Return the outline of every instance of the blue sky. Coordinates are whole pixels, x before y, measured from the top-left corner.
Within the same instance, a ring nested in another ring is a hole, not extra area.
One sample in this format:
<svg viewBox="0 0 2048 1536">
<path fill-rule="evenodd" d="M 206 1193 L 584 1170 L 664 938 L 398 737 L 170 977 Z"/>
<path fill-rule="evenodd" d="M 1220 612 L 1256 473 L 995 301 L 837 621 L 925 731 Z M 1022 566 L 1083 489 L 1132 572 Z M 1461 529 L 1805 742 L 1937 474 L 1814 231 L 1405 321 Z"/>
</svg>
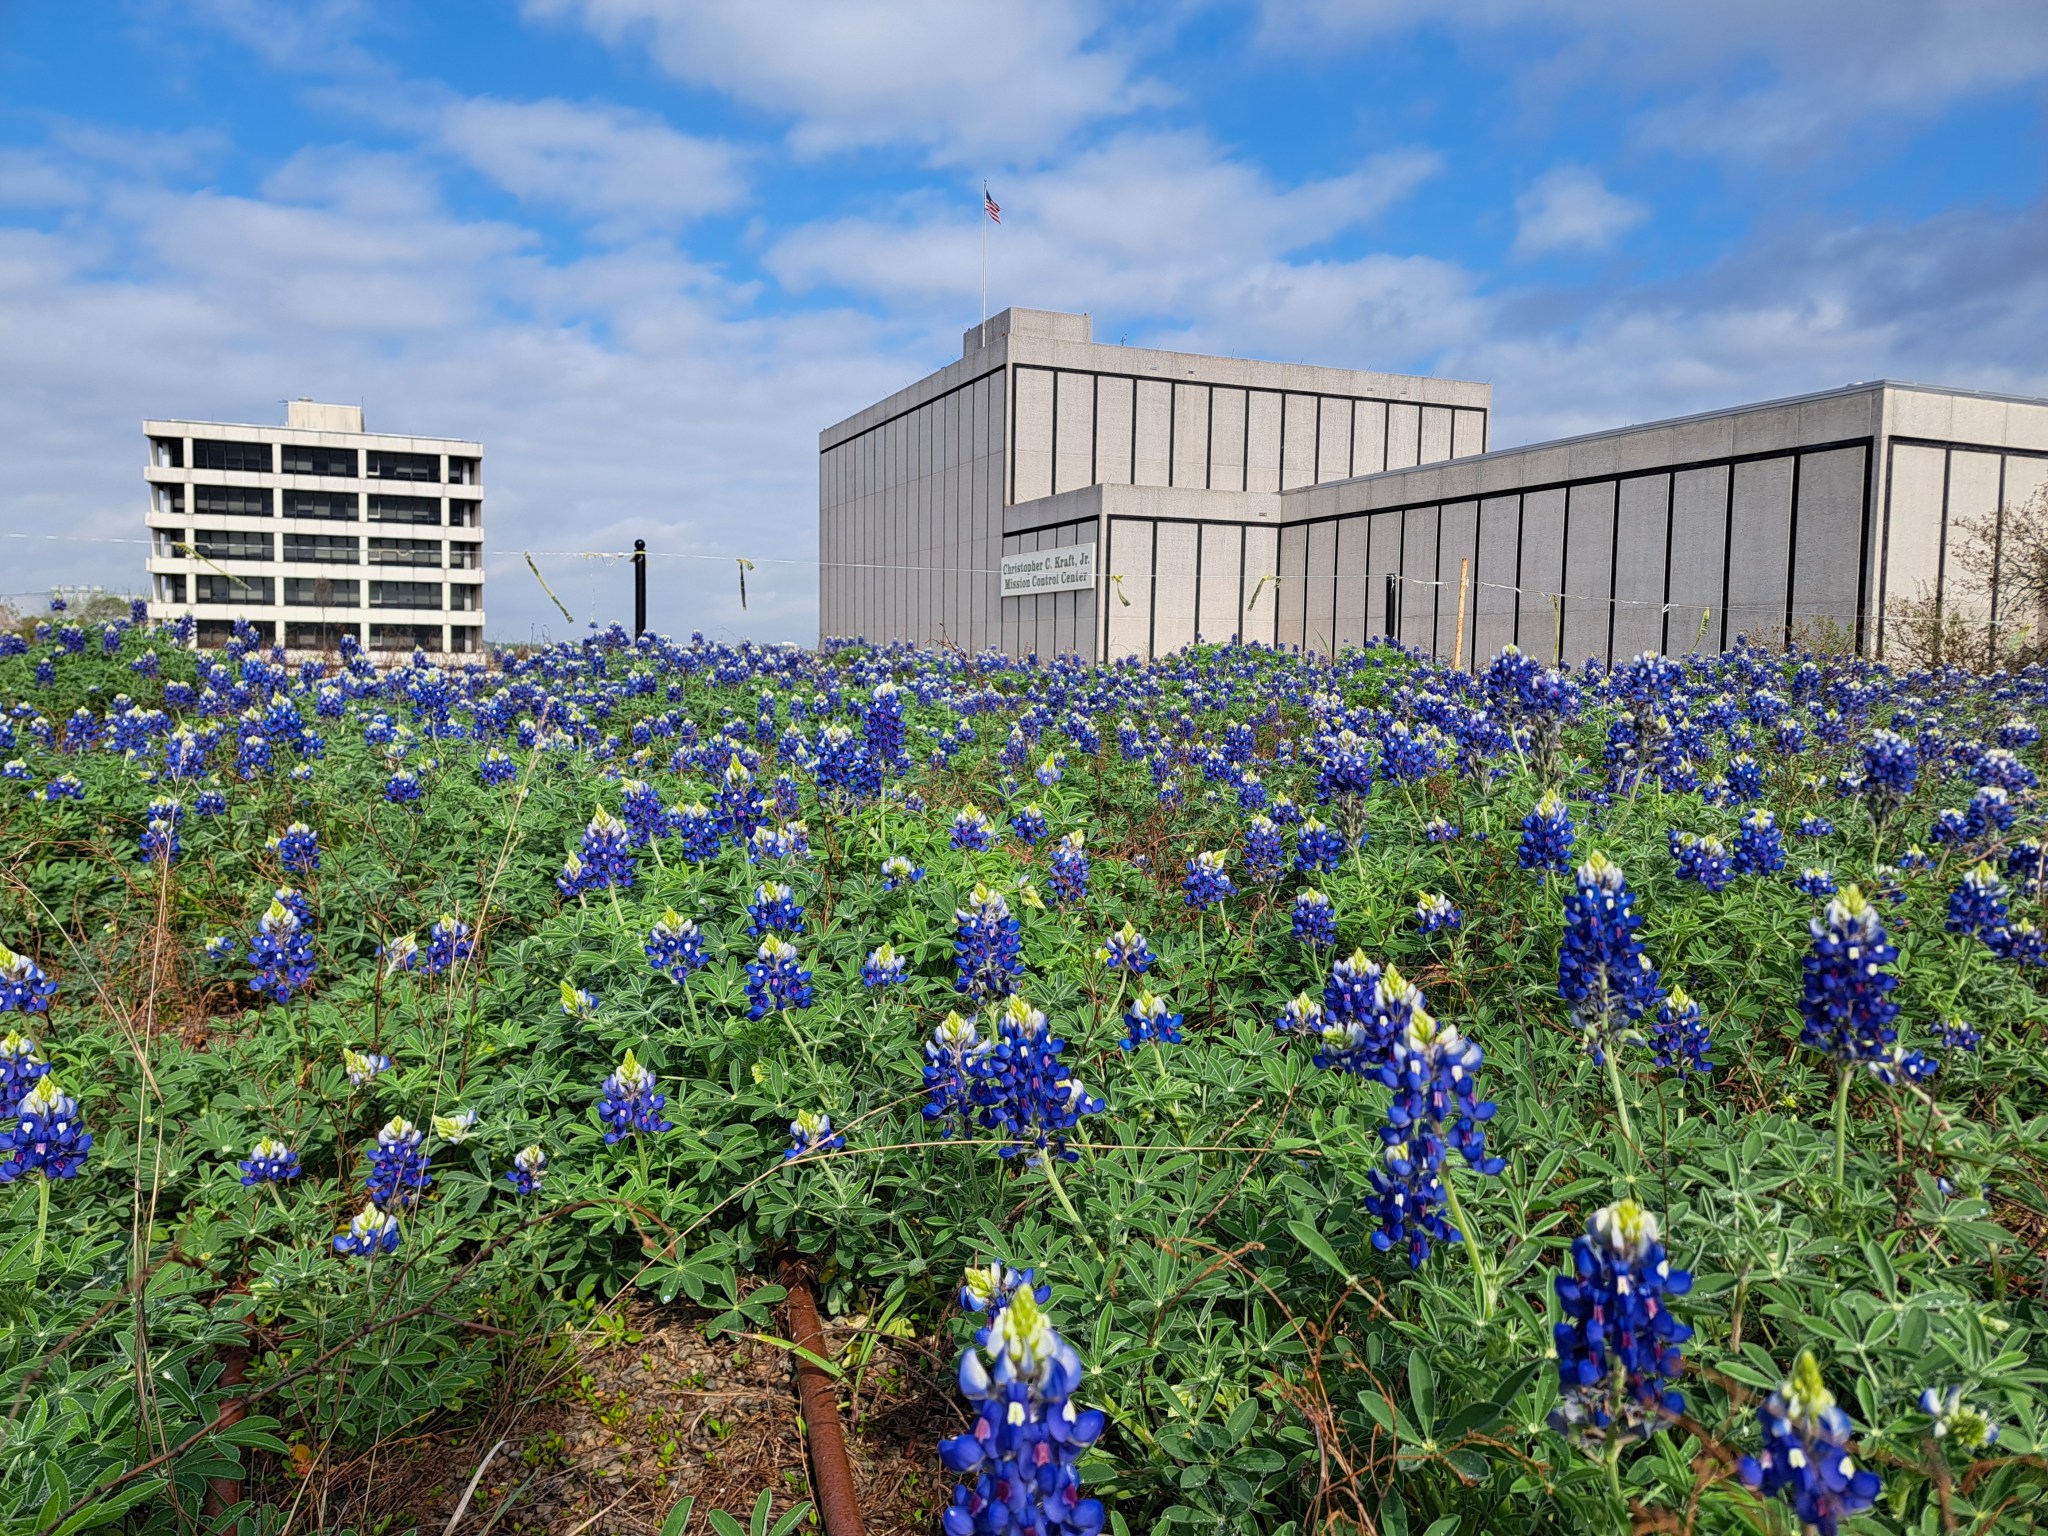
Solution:
<svg viewBox="0 0 2048 1536">
<path fill-rule="evenodd" d="M 2038 0 L 1723 0 L 1709 8 L 1625 0 L 1294 0 L 1290 3 L 890 0 L 0 0 L 0 408 L 12 428 L 0 500 L 0 539 L 0 594 L 74 581 L 141 586 L 139 534 L 143 415 L 272 421 L 289 395 L 364 402 L 373 426 L 485 441 L 492 633 L 565 632 L 518 552 L 622 549 L 638 536 L 666 554 L 652 569 L 656 625 L 805 641 L 815 630 L 815 432 L 952 357 L 979 310 L 979 183 L 986 176 L 1005 211 L 992 243 L 990 303 L 1091 311 L 1099 339 L 1491 380 L 1499 445 L 1886 376 L 2048 396 L 2048 223 L 2042 187 L 2048 32 Z M 578 620 L 625 616 L 628 578 L 617 566 L 550 553 L 540 563 Z M 741 611 L 731 556 L 760 561 Z"/>
</svg>

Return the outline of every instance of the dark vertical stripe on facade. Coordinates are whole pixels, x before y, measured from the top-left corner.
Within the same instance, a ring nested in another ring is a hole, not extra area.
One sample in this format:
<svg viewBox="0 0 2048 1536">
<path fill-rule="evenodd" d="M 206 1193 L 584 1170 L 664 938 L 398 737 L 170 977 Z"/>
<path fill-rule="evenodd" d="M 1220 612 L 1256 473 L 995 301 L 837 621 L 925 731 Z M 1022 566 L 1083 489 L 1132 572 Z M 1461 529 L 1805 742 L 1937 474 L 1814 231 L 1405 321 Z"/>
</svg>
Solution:
<svg viewBox="0 0 2048 1536">
<path fill-rule="evenodd" d="M 1206 386 L 1207 402 L 1203 482 L 1205 488 L 1213 489 L 1214 446 L 1214 406 L 1215 386 Z"/>
<path fill-rule="evenodd" d="M 1662 591 L 1663 609 L 1661 617 L 1659 651 L 1667 656 L 1670 648 L 1671 557 L 1675 511 L 1675 472 L 1667 472 L 1665 476 L 1667 487 L 1666 514 L 1666 538 L 1664 552 Z"/>
<path fill-rule="evenodd" d="M 1610 559 L 1608 589 L 1609 618 L 1606 645 L 1606 661 L 1611 666 L 1614 661 L 1615 628 L 1618 609 L 1618 548 L 1622 509 L 1619 494 L 1621 481 L 1618 477 L 1614 483 L 1615 491 L 1611 521 Z"/>
<path fill-rule="evenodd" d="M 1800 494 L 1804 453 L 1793 453 L 1790 505 L 1787 528 L 1787 565 L 1783 643 L 1789 647 L 1793 629 L 1798 557 L 1797 542 Z"/>
<path fill-rule="evenodd" d="M 1946 583 L 1946 562 L 1950 507 L 1950 496 L 1953 466 L 1953 449 L 1943 449 L 1943 456 L 1940 536 L 1938 548 L 1935 605 L 1935 619 L 1938 633 L 1945 609 Z"/>
<path fill-rule="evenodd" d="M 1513 643 L 1521 650 L 1520 622 L 1523 578 L 1522 572 L 1525 501 L 1524 493 L 1516 493 L 1516 544 L 1514 582 L 1514 617 L 1512 629 Z"/>
<path fill-rule="evenodd" d="M 1863 488 L 1861 500 L 1862 515 L 1859 519 L 1857 568 L 1858 576 L 1854 629 L 1854 644 L 1859 655 L 1863 653 L 1867 633 L 1866 618 L 1873 606 L 1869 585 L 1869 556 L 1872 526 L 1875 520 L 1874 489 L 1874 455 L 1875 441 L 1873 437 L 1863 449 Z"/>
<path fill-rule="evenodd" d="M 1732 514 L 1735 482 L 1734 465 L 1731 461 L 1727 467 L 1727 481 L 1724 502 L 1724 546 L 1723 579 L 1721 594 L 1720 636 L 1717 650 L 1726 650 L 1728 641 L 1729 606 L 1732 580 Z"/>
<path fill-rule="evenodd" d="M 1553 615 L 1553 628 L 1551 665 L 1558 665 L 1563 660 L 1567 595 L 1564 589 L 1569 585 L 1573 495 L 1574 486 L 1566 486 L 1564 496 L 1563 533 L 1557 599 Z"/>
<path fill-rule="evenodd" d="M 1243 640 L 1246 569 L 1248 558 L 1248 524 L 1240 523 L 1240 551 L 1238 565 L 1238 583 L 1237 606 L 1233 618 L 1233 637 Z"/>
<path fill-rule="evenodd" d="M 1101 376 L 1097 374 L 1091 377 L 1090 484 L 1101 484 L 1099 464 L 1101 431 L 1100 424 L 1100 388 Z"/>
<path fill-rule="evenodd" d="M 1156 519 L 1151 521 L 1151 572 L 1149 580 L 1148 629 L 1146 655 L 1147 660 L 1154 659 L 1156 652 L 1156 612 L 1158 587 L 1157 554 L 1158 523 Z"/>
</svg>

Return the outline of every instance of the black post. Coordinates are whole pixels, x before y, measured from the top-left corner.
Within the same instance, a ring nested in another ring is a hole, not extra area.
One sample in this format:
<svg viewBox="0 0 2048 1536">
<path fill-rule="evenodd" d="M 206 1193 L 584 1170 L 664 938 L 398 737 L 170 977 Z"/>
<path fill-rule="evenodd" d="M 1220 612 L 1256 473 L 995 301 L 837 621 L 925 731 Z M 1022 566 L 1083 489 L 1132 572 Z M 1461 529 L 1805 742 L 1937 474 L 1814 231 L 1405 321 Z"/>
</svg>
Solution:
<svg viewBox="0 0 2048 1536">
<path fill-rule="evenodd" d="M 1385 620 L 1387 637 L 1398 641 L 1400 633 L 1400 579 L 1396 573 L 1388 573 L 1385 578 Z"/>
<path fill-rule="evenodd" d="M 632 560 L 634 571 L 634 639 L 647 632 L 646 540 L 635 539 Z"/>
</svg>

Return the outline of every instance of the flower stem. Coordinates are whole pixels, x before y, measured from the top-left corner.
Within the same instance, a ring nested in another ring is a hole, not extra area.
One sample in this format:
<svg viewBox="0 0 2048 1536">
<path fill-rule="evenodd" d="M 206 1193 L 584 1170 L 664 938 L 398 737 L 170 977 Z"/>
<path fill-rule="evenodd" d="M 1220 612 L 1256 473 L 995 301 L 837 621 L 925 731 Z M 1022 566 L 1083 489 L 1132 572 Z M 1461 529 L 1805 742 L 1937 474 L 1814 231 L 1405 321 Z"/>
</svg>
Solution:
<svg viewBox="0 0 2048 1536">
<path fill-rule="evenodd" d="M 49 1189 L 50 1181 L 46 1172 L 38 1175 L 39 1197 L 37 1228 L 32 1251 L 31 1269 L 39 1269 L 44 1251 L 49 1205 Z"/>
<path fill-rule="evenodd" d="M 1605 1068 L 1625 1140 L 1633 1145 L 1635 1140 L 1632 1123 L 1625 1100 L 1618 1064 L 1615 1045 L 1610 1043 L 1603 1050 Z"/>
<path fill-rule="evenodd" d="M 1481 1252 L 1474 1230 L 1465 1214 L 1449 1166 L 1445 1164 L 1442 1180 L 1452 1218 L 1473 1266 L 1474 1297 L 1483 1320 L 1490 1320 L 1497 1304 L 1496 1288 Z"/>
<path fill-rule="evenodd" d="M 1095 1242 L 1057 1177 L 1055 1166 L 1059 1155 L 1051 1148 L 1045 1148 L 1040 1155 L 1040 1161 L 1044 1168 L 1048 1186 L 1062 1209 L 1073 1224 L 1077 1232 L 1093 1246 Z"/>
<path fill-rule="evenodd" d="M 1851 1077 L 1851 1068 L 1845 1063 L 1842 1068 L 1834 1106 L 1834 1142 L 1833 1175 L 1837 1189 L 1843 1185 L 1845 1177 L 1847 1106 Z"/>
<path fill-rule="evenodd" d="M 1603 1457 L 1609 1490 L 1621 1507 L 1621 1521 L 1619 1529 L 1626 1534 L 1630 1528 L 1627 1499 L 1622 1486 L 1619 1469 L 1623 1440 L 1618 1431 L 1618 1425 L 1610 1428 L 1608 1443 Z"/>
</svg>

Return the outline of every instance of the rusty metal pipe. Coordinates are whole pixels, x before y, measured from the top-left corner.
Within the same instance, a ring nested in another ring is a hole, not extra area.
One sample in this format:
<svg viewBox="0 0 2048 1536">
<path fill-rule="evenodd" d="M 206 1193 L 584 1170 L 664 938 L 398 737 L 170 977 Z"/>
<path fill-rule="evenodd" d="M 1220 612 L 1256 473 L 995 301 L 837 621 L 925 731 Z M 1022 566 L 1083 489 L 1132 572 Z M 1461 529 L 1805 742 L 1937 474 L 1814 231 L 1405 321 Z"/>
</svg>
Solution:
<svg viewBox="0 0 2048 1536">
<path fill-rule="evenodd" d="M 826 1536 L 864 1536 L 865 1527 L 855 1492 L 835 1388 L 829 1374 L 799 1354 L 793 1357 L 797 1386 L 804 1416 L 814 1489 Z M 806 1275 L 786 1268 L 782 1278 L 788 1293 L 785 1305 L 791 1341 L 823 1360 L 828 1357 L 815 1302 Z"/>
</svg>

